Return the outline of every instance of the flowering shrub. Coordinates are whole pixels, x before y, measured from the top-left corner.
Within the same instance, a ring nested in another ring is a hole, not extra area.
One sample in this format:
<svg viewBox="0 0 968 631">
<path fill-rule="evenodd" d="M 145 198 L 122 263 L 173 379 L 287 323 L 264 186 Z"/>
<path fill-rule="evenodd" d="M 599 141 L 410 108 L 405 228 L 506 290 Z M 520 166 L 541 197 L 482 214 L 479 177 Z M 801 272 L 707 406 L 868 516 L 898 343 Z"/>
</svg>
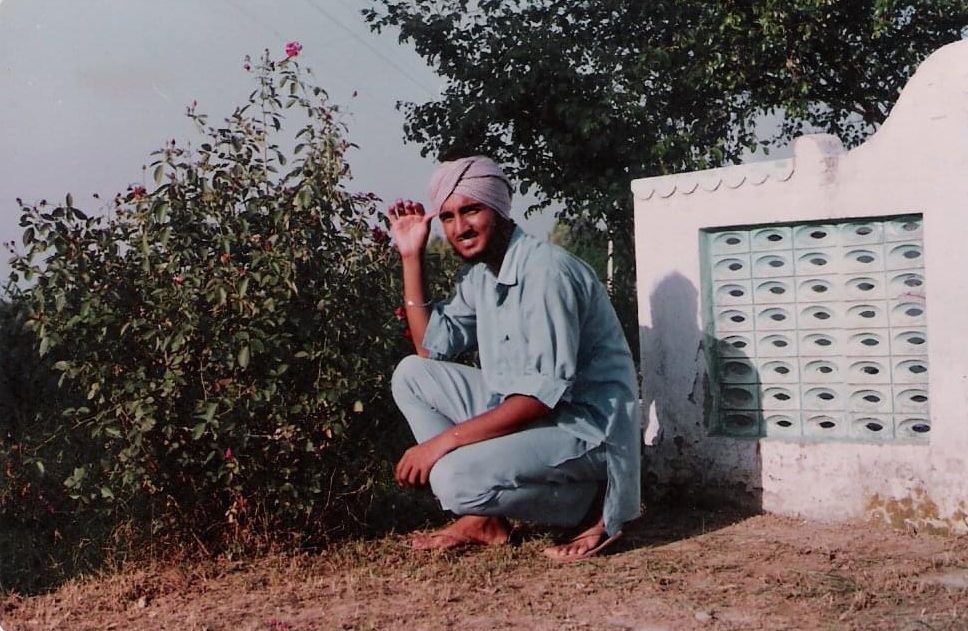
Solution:
<svg viewBox="0 0 968 631">
<path fill-rule="evenodd" d="M 285 47 L 286 58 L 291 58 L 299 55 L 302 49 L 302 45 L 297 41 L 293 41 L 287 43 Z"/>
<path fill-rule="evenodd" d="M 265 55 L 252 71 L 259 84 L 246 103 L 217 126 L 191 106 L 187 111 L 206 138 L 195 148 L 167 142 L 149 168 L 154 187 L 135 186 L 115 199 L 108 218 L 87 216 L 68 195 L 63 204 L 22 205 L 23 251 L 12 260 L 14 282 L 28 282 L 15 299 L 25 310 L 40 353 L 78 398 L 41 439 L 25 447 L 38 470 L 59 471 L 72 511 L 91 511 L 131 520 L 141 532 L 184 534 L 209 542 L 237 541 L 274 531 L 316 539 L 344 526 L 363 511 L 378 465 L 372 457 L 373 440 L 398 421 L 389 401 L 389 374 L 406 347 L 393 314 L 400 294 L 398 261 L 370 196 L 348 194 L 343 183 L 350 174 L 343 155 L 350 145 L 323 91 L 308 84 L 295 58 L 302 47 L 293 41 L 280 62 Z M 297 124 L 292 138 L 284 138 L 285 122 Z"/>
</svg>

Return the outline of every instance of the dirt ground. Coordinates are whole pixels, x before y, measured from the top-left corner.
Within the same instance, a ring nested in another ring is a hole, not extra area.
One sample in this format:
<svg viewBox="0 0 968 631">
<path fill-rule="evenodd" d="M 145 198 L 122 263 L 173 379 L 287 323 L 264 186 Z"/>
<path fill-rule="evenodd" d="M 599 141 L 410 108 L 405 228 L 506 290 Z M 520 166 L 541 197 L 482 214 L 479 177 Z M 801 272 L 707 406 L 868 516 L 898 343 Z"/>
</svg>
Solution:
<svg viewBox="0 0 968 631">
<path fill-rule="evenodd" d="M 428 554 L 409 551 L 403 534 L 372 541 L 357 541 L 320 554 L 291 557 L 276 555 L 249 562 L 209 561 L 165 567 L 131 568 L 113 575 L 74 581 L 47 595 L 26 598 L 0 596 L 0 625 L 6 631 L 139 629 L 297 631 L 313 629 L 367 630 L 372 629 L 502 629 L 648 631 L 674 630 L 875 629 L 906 631 L 968 629 L 968 538 L 899 531 L 868 523 L 826 525 L 773 516 L 744 516 L 712 509 L 685 512 L 651 512 L 632 526 L 612 555 L 570 565 L 556 565 L 539 552 L 550 541 L 547 533 L 524 530 L 514 546 Z"/>
</svg>

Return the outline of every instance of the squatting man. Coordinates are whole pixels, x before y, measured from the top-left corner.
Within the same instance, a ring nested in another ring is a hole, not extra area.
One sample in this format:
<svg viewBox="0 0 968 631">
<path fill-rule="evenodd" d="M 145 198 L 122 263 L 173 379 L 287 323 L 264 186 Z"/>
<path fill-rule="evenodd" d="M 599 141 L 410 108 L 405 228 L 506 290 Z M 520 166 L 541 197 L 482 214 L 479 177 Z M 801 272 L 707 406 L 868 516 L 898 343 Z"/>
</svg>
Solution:
<svg viewBox="0 0 968 631">
<path fill-rule="evenodd" d="M 429 485 L 443 508 L 460 516 L 444 529 L 413 536 L 411 546 L 424 550 L 507 543 L 511 529 L 509 518 L 577 529 L 575 538 L 544 551 L 551 558 L 567 562 L 595 555 L 621 536 L 623 525 L 640 514 L 640 434 L 635 373 L 631 354 L 605 289 L 589 266 L 560 248 L 525 234 L 510 218 L 512 187 L 503 170 L 489 158 L 478 156 L 442 163 L 432 175 L 428 193 L 429 209 L 414 201 L 396 200 L 388 210 L 392 235 L 402 260 L 405 309 L 416 353 L 403 359 L 393 375 L 392 392 L 418 443 L 405 452 L 394 470 L 397 483 L 413 488 Z M 425 293 L 424 257 L 432 218 L 437 216 L 452 248 L 465 262 L 451 299 L 432 303 Z M 475 347 L 479 351 L 480 369 L 445 361 Z"/>
</svg>

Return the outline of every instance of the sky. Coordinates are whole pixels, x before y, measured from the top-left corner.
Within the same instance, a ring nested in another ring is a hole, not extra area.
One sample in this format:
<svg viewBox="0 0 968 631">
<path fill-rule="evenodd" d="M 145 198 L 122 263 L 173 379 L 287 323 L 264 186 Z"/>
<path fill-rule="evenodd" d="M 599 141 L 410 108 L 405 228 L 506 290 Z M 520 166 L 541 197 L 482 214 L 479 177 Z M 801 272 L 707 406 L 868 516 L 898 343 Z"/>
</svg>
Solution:
<svg viewBox="0 0 968 631">
<path fill-rule="evenodd" d="M 77 207 L 95 213 L 102 205 L 92 194 L 108 199 L 132 184 L 154 184 L 141 168 L 150 161 L 149 153 L 170 139 L 199 142 L 200 136 L 184 114 L 186 106 L 197 100 L 197 112 L 209 114 L 210 124 L 219 121 L 243 101 L 255 84 L 242 67 L 246 54 L 256 59 L 265 48 L 281 59 L 286 41 L 301 41 L 300 63 L 313 69 L 316 80 L 344 112 L 350 140 L 361 147 L 348 155 L 354 177 L 349 189 L 375 193 L 388 202 L 398 197 L 422 199 L 434 163 L 419 156 L 419 146 L 402 142 L 403 115 L 394 106 L 399 101 L 427 101 L 438 95 L 443 82 L 411 49 L 399 44 L 394 33 L 372 34 L 359 13 L 371 0 L 38 0 L 0 0 L 0 241 L 19 240 L 17 196 L 25 201 L 60 200 L 70 191 Z M 523 223 L 532 232 L 546 234 L 553 220 L 547 216 Z M 0 279 L 9 274 L 8 252 L 0 251 Z"/>
</svg>

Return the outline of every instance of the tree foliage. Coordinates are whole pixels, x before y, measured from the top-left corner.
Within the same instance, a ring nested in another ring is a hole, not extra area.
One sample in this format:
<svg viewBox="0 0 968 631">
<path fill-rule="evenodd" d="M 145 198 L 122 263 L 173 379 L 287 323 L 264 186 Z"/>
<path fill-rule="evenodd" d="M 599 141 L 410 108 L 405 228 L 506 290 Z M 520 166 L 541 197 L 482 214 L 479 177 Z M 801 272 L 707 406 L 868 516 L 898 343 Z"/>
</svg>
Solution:
<svg viewBox="0 0 968 631">
<path fill-rule="evenodd" d="M 407 0 L 374 0 L 376 7 L 363 13 L 375 31 L 393 26 L 447 82 L 441 98 L 426 103 L 406 103 L 405 137 L 423 145 L 423 152 L 441 158 L 485 152 L 508 166 L 523 188 L 536 187 L 541 200 L 564 202 L 563 220 L 605 220 L 616 247 L 616 291 L 630 296 L 632 237 L 630 179 L 711 167 L 738 161 L 747 150 L 788 139 L 805 129 L 834 133 L 855 146 L 885 118 L 903 85 L 921 60 L 941 45 L 961 38 L 968 21 L 968 0 L 727 0 L 719 2 L 700 0 Z M 769 113 L 785 115 L 775 138 L 756 138 L 756 120 Z"/>
<path fill-rule="evenodd" d="M 12 260 L 13 280 L 27 283 L 12 296 L 36 350 L 73 399 L 66 409 L 58 402 L 8 425 L 0 442 L 0 455 L 9 466 L 0 484 L 0 518 L 17 510 L 18 495 L 45 486 L 63 498 L 51 511 L 101 514 L 131 521 L 140 533 L 190 535 L 209 544 L 244 540 L 246 533 L 318 539 L 360 517 L 378 462 L 368 458 L 375 438 L 396 422 L 388 397 L 390 372 L 407 345 L 392 314 L 400 296 L 398 261 L 377 218 L 373 197 L 347 193 L 344 130 L 322 90 L 307 83 L 295 59 L 273 62 L 267 54 L 254 72 L 258 85 L 245 104 L 217 126 L 190 107 L 189 112 L 206 138 L 195 148 L 169 143 L 155 154 L 153 191 L 137 185 L 115 199 L 108 217 L 88 216 L 69 195 L 62 204 L 22 205 L 23 251 Z M 298 126 L 287 136 L 285 122 Z"/>
<path fill-rule="evenodd" d="M 613 209 L 627 198 L 628 179 L 713 166 L 739 159 L 745 150 L 758 146 L 753 123 L 765 112 L 786 112 L 785 124 L 776 140 L 787 139 L 805 126 L 840 135 L 849 146 L 859 143 L 884 117 L 917 64 L 934 49 L 960 38 L 968 23 L 968 1 L 827 0 L 683 1 L 638 2 L 630 0 L 482 0 L 472 4 L 465 0 L 376 0 L 382 8 L 364 12 L 374 30 L 397 26 L 402 41 L 409 42 L 448 81 L 441 99 L 421 104 L 407 103 L 406 137 L 424 145 L 424 152 L 442 157 L 482 151 L 511 166 L 524 187 L 537 186 L 545 197 L 567 201 L 566 214 L 615 220 Z"/>
<path fill-rule="evenodd" d="M 610 284 L 608 265 L 608 240 L 606 232 L 599 227 L 583 221 L 575 223 L 566 223 L 558 221 L 554 226 L 548 238 L 549 242 L 560 246 L 589 264 L 603 283 Z"/>
</svg>

